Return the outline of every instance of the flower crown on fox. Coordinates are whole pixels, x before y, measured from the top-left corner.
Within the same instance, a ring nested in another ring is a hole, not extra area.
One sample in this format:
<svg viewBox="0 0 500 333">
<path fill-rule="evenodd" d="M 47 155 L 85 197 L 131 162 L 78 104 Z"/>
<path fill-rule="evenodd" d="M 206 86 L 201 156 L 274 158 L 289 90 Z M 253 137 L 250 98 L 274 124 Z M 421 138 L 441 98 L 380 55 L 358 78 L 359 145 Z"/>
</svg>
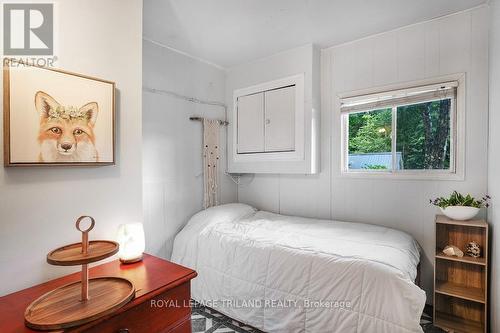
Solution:
<svg viewBox="0 0 500 333">
<path fill-rule="evenodd" d="M 48 117 L 49 117 L 53 119 L 59 118 L 67 120 L 72 119 L 79 119 L 84 120 L 89 118 L 89 115 L 88 110 L 82 110 L 76 107 L 72 106 L 58 106 L 55 108 L 51 108 L 48 113 Z"/>
</svg>

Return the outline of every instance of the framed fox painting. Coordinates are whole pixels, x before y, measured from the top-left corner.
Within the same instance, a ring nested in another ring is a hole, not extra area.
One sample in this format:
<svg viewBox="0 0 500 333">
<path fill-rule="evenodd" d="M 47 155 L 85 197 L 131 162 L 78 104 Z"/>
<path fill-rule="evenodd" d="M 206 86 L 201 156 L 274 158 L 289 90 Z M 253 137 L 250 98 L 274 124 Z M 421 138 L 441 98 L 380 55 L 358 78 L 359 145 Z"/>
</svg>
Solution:
<svg viewBox="0 0 500 333">
<path fill-rule="evenodd" d="M 115 163 L 115 86 L 113 82 L 51 68 L 32 66 L 11 62 L 4 65 L 4 166 L 74 165 L 110 165 Z"/>
</svg>

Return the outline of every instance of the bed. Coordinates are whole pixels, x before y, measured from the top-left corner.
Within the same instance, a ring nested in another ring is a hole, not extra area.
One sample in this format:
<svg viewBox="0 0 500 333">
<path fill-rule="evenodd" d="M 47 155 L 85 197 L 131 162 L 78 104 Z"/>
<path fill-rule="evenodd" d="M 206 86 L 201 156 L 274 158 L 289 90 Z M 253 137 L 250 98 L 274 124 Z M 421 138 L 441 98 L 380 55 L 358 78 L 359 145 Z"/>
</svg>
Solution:
<svg viewBox="0 0 500 333">
<path fill-rule="evenodd" d="M 266 332 L 311 332 L 315 333 L 330 332 L 374 332 L 389 333 L 422 332 L 419 322 L 425 302 L 425 293 L 415 283 L 420 254 L 418 243 L 408 234 L 392 229 L 373 225 L 285 216 L 257 210 L 250 206 L 242 204 L 229 204 L 211 208 L 195 214 L 175 238 L 172 257 L 173 261 L 196 270 L 199 276 L 192 282 L 192 298 L 237 320 Z"/>
</svg>

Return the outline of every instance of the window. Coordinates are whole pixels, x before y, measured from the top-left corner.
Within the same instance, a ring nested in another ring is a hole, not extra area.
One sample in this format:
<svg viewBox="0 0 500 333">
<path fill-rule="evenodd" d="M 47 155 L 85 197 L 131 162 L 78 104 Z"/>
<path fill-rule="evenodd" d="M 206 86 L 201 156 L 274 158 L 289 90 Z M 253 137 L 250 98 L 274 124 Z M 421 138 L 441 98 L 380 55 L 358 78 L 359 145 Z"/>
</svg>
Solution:
<svg viewBox="0 0 500 333">
<path fill-rule="evenodd" d="M 362 174 L 439 175 L 455 175 L 457 170 L 457 97 L 459 81 L 452 81 L 436 84 L 345 98 L 341 98 L 341 110 L 343 134 L 343 148 L 342 169 L 344 173 Z"/>
</svg>

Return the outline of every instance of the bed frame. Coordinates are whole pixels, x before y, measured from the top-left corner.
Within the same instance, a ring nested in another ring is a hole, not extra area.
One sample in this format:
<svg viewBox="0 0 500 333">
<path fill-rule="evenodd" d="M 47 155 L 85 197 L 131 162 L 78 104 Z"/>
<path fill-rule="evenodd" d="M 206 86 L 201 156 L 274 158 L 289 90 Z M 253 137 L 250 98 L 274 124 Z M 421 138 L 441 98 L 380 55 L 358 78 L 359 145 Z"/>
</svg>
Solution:
<svg viewBox="0 0 500 333">
<path fill-rule="evenodd" d="M 416 276 L 415 283 L 418 287 L 422 288 L 421 281 L 421 263 L 419 262 L 417 266 L 417 274 Z"/>
</svg>

